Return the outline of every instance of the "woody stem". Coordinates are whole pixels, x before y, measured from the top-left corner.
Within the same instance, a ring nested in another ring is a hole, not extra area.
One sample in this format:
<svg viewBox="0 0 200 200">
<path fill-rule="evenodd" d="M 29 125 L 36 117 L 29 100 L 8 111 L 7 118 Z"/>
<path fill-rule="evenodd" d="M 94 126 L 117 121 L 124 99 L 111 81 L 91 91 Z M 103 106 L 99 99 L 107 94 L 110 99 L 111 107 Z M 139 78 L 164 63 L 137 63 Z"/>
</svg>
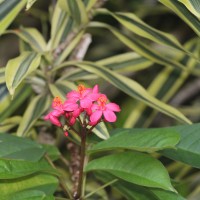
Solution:
<svg viewBox="0 0 200 200">
<path fill-rule="evenodd" d="M 81 147 L 80 158 L 80 162 L 79 173 L 78 186 L 77 190 L 74 195 L 75 200 L 81 200 L 82 192 L 83 182 L 83 178 L 84 172 L 83 174 L 84 164 L 85 159 L 86 143 L 86 129 L 87 131 L 86 127 L 83 126 L 82 128 L 81 139 Z"/>
</svg>

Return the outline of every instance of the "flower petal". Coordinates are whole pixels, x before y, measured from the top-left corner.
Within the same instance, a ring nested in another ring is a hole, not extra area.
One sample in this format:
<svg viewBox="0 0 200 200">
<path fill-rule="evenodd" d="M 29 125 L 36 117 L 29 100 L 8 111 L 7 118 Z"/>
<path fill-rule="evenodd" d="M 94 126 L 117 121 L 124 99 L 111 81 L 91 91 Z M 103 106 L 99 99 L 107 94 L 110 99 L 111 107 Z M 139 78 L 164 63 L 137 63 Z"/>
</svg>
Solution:
<svg viewBox="0 0 200 200">
<path fill-rule="evenodd" d="M 95 85 L 93 88 L 92 93 L 99 93 L 99 89 L 98 85 Z"/>
<path fill-rule="evenodd" d="M 69 99 L 72 99 L 70 98 L 78 100 L 80 98 L 80 94 L 76 91 L 74 90 L 70 92 L 65 96 Z"/>
<path fill-rule="evenodd" d="M 115 122 L 117 118 L 114 112 L 110 110 L 106 110 L 102 112 L 104 113 L 103 114 L 104 116 L 106 121 L 111 122 Z"/>
<path fill-rule="evenodd" d="M 80 101 L 80 106 L 83 108 L 90 108 L 92 105 L 92 101 L 90 99 L 86 98 L 85 98 L 81 100 Z"/>
<path fill-rule="evenodd" d="M 54 116 L 52 115 L 51 114 L 49 118 L 52 123 L 53 124 L 60 127 L 61 125 L 60 121 L 58 120 L 59 119 Z"/>
<path fill-rule="evenodd" d="M 102 115 L 102 111 L 98 110 L 96 111 L 95 112 L 91 114 L 90 119 L 91 122 L 95 122 L 99 121 Z"/>
<path fill-rule="evenodd" d="M 117 104 L 113 103 L 108 103 L 106 106 L 107 109 L 117 112 L 120 112 L 122 110 L 120 108 Z"/>
</svg>

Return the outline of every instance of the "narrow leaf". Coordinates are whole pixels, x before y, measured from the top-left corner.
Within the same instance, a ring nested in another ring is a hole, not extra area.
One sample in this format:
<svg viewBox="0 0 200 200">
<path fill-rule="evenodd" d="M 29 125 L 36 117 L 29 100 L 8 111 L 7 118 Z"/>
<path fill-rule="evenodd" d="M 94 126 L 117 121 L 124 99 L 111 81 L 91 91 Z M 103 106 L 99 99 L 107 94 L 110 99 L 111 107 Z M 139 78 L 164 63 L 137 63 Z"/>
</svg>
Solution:
<svg viewBox="0 0 200 200">
<path fill-rule="evenodd" d="M 182 3 L 177 0 L 159 0 L 160 2 L 171 9 L 183 20 L 187 23 L 187 25 L 191 27 L 198 36 L 200 36 L 200 22 L 197 17 L 192 14 Z"/>
<path fill-rule="evenodd" d="M 5 72 L 6 84 L 9 91 L 11 95 L 14 95 L 15 90 L 22 81 L 32 72 L 39 66 L 41 57 L 40 55 L 35 53 L 29 52 L 24 52 L 24 53 L 19 56 L 19 57 L 9 60 L 9 61 L 7 64 Z"/>
<path fill-rule="evenodd" d="M 87 71 L 94 73 L 108 81 L 121 90 L 132 97 L 144 102 L 150 106 L 180 121 L 184 123 L 191 123 L 184 115 L 174 108 L 160 101 L 152 96 L 140 85 L 136 82 L 132 80 L 113 71 L 111 71 L 101 66 L 96 65 L 92 63 L 87 62 L 82 62 L 84 63 L 75 63 L 73 64 Z M 66 63 L 62 64 L 66 66 Z M 69 65 L 72 63 L 68 63 Z"/>
<path fill-rule="evenodd" d="M 23 136 L 27 134 L 30 129 L 34 124 L 39 117 L 47 110 L 50 104 L 50 100 L 48 96 L 36 96 L 30 103 L 28 107 L 25 112 L 21 122 L 19 125 L 17 132 L 18 137 L 19 136 Z"/>
<path fill-rule="evenodd" d="M 83 2 L 79 0 L 59 0 L 58 2 L 62 9 L 63 9 L 69 13 L 76 22 L 78 25 L 87 23 L 88 22 L 88 18 L 87 14 L 86 9 Z"/>
<path fill-rule="evenodd" d="M 0 84 L 5 83 L 5 67 L 1 67 L 0 70 Z"/>
<path fill-rule="evenodd" d="M 47 49 L 47 45 L 44 39 L 44 38 L 38 30 L 34 28 L 27 28 L 21 27 L 20 29 L 7 31 L 7 33 L 13 33 L 20 37 L 21 39 L 31 46 L 33 50 L 40 53 L 41 52 L 45 52 Z"/>
<path fill-rule="evenodd" d="M 147 187 L 160 188 L 165 190 L 174 191 L 174 190 L 170 182 L 170 179 L 168 174 L 166 170 L 162 164 L 159 161 L 148 155 L 136 152 L 122 152 L 124 153 L 120 153 L 107 156 L 96 159 L 89 162 L 85 169 L 86 172 L 96 170 L 105 171 L 110 173 L 122 179 L 135 184 L 145 186 Z"/>
<path fill-rule="evenodd" d="M 0 36 L 4 31 L 7 27 L 8 27 L 18 14 L 25 5 L 27 0 L 14 0 L 10 1 L 4 1 L 0 3 Z"/>
<path fill-rule="evenodd" d="M 179 2 L 183 3 L 191 13 L 195 15 L 199 20 L 200 18 L 200 4 L 199 0 L 179 0 Z"/>
<path fill-rule="evenodd" d="M 155 29 L 144 22 L 142 20 L 132 13 L 119 13 L 121 12 L 115 13 L 111 12 L 106 9 L 99 9 L 98 12 L 111 15 L 112 16 L 125 27 L 135 34 L 140 35 L 138 36 L 144 37 L 153 41 L 160 44 L 169 46 L 171 47 L 182 51 L 185 52 L 184 48 L 181 45 L 176 38 L 171 35 Z"/>
</svg>

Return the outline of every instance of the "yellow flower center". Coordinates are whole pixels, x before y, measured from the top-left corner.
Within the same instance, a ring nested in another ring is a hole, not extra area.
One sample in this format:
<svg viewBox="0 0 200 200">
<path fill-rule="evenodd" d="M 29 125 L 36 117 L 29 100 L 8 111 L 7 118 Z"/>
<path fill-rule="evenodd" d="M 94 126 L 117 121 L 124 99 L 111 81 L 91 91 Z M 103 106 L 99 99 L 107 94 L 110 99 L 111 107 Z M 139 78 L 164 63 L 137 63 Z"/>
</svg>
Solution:
<svg viewBox="0 0 200 200">
<path fill-rule="evenodd" d="M 62 103 L 62 99 L 61 101 L 60 97 L 56 96 L 53 101 L 53 107 L 56 107 L 61 105 Z"/>
<path fill-rule="evenodd" d="M 86 89 L 85 86 L 83 84 L 79 84 L 78 87 L 78 91 L 81 95 L 85 90 Z"/>
</svg>

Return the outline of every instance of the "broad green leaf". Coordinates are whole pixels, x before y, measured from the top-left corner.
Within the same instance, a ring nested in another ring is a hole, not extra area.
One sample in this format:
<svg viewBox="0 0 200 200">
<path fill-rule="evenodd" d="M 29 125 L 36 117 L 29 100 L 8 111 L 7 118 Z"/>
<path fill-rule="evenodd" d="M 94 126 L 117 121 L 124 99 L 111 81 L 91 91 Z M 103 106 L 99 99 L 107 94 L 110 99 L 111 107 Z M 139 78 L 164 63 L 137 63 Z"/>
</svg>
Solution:
<svg viewBox="0 0 200 200">
<path fill-rule="evenodd" d="M 62 10 L 58 4 L 55 5 L 57 6 L 55 6 L 51 22 L 51 37 L 50 44 L 52 49 L 57 48 L 59 44 L 65 41 L 68 35 L 72 29 L 73 25 L 73 21 L 71 17 L 64 11 Z"/>
<path fill-rule="evenodd" d="M 183 20 L 187 23 L 187 25 L 191 27 L 198 36 L 200 36 L 200 22 L 197 17 L 190 12 L 180 1 L 176 0 L 159 0 L 160 2 L 171 9 Z M 190 1 L 191 3 L 191 0 Z"/>
<path fill-rule="evenodd" d="M 102 66 L 95 65 L 94 63 L 86 62 L 79 63 L 75 62 L 66 62 L 61 65 L 57 68 L 55 69 L 58 69 L 64 66 L 70 65 L 74 65 L 79 67 L 85 70 L 98 75 L 99 76 L 103 78 L 121 90 L 125 93 L 145 103 L 159 111 L 164 113 L 170 116 L 183 123 L 187 123 L 190 124 L 191 122 L 181 113 L 176 109 L 160 101 L 149 94 L 143 87 L 133 80 L 132 80 L 113 71 L 109 70 Z"/>
<path fill-rule="evenodd" d="M 14 30 L 10 30 L 6 32 L 9 33 L 13 33 L 15 34 L 28 44 L 37 52 L 42 53 L 46 51 L 47 49 L 47 45 L 44 39 L 44 38 L 38 30 L 34 28 L 27 28 L 21 27 L 20 29 Z"/>
<path fill-rule="evenodd" d="M 20 191 L 14 194 L 12 194 L 4 197 L 10 200 L 52 200 L 56 199 L 52 196 L 54 195 L 46 195 L 45 192 L 38 190 L 23 190 L 25 191 Z"/>
<path fill-rule="evenodd" d="M 10 1 L 4 1 L 0 3 L 0 36 L 4 31 L 11 23 L 22 9 L 25 5 L 27 0 L 14 0 Z"/>
<path fill-rule="evenodd" d="M 6 132 L 19 124 L 21 120 L 21 116 L 15 116 L 8 118 L 4 120 L 1 122 L 0 123 L 0 132 Z"/>
<path fill-rule="evenodd" d="M 42 146 L 33 141 L 29 140 L 31 139 L 23 138 L 19 137 L 8 134 L 0 134 L 0 158 L 11 159 L 17 160 L 36 161 L 40 160 L 43 155 L 44 155 L 45 151 Z"/>
<path fill-rule="evenodd" d="M 195 15 L 199 20 L 200 18 L 200 4 L 199 0 L 179 0 L 179 2 L 183 3 L 191 13 Z"/>
<path fill-rule="evenodd" d="M 27 10 L 29 10 L 37 0 L 27 0 L 26 9 Z"/>
<path fill-rule="evenodd" d="M 90 25 L 90 27 L 94 27 L 105 28 L 112 32 L 118 39 L 128 47 L 136 52 L 140 55 L 156 63 L 163 65 L 169 65 L 169 66 L 184 70 L 196 75 L 199 74 L 199 71 L 189 71 L 185 66 L 180 63 L 176 62 L 173 58 L 170 59 L 165 56 L 167 55 L 163 55 L 159 52 L 153 49 L 140 40 L 139 40 L 136 38 L 131 38 L 131 39 L 119 32 L 118 30 L 111 26 L 104 23 L 96 22 L 91 22 Z"/>
<path fill-rule="evenodd" d="M 97 11 L 104 14 L 108 14 L 112 16 L 122 25 L 135 34 L 140 35 L 138 36 L 144 37 L 160 44 L 169 46 L 171 47 L 182 51 L 185 52 L 184 48 L 181 45 L 178 41 L 174 36 L 155 29 L 144 22 L 134 14 L 133 13 L 129 13 L 123 12 L 125 13 L 119 13 L 121 12 L 115 13 L 111 12 L 106 9 L 100 9 Z"/>
<path fill-rule="evenodd" d="M 150 188 L 144 187 L 127 182 L 120 179 L 118 181 L 112 184 L 112 188 L 113 187 L 117 190 L 128 200 L 186 200 L 178 194 L 160 189 L 154 188 Z M 95 175 L 97 178 L 98 179 L 104 183 L 110 182 L 111 181 L 115 179 L 115 176 L 108 174 L 104 172 L 95 172 Z"/>
<path fill-rule="evenodd" d="M 0 159 L 0 179 L 14 179 L 27 176 L 33 174 L 37 174 L 35 173 L 43 172 L 58 175 L 58 173 L 46 160 L 42 159 L 41 159 L 37 162 L 26 161 L 22 160 L 16 160 Z M 30 157 L 30 154 L 29 155 Z"/>
<path fill-rule="evenodd" d="M 172 159 L 180 161 L 188 164 L 194 167 L 199 168 L 200 168 L 200 124 L 192 124 L 194 125 L 184 126 L 176 126 L 171 128 L 177 130 L 180 134 L 180 141 L 176 146 L 177 149 L 175 150 L 165 150 L 163 151 L 164 155 Z"/>
<path fill-rule="evenodd" d="M 98 143 L 92 147 L 89 151 L 89 153 L 93 153 L 101 151 L 105 151 L 117 149 L 129 149 L 144 152 L 152 152 L 160 150 L 167 148 L 174 148 L 175 146 L 179 141 L 180 137 L 177 131 L 166 128 L 162 128 L 158 129 L 148 129 L 141 131 L 143 130 L 133 129 L 120 129 L 114 132 L 117 134 L 104 141 Z"/>
<path fill-rule="evenodd" d="M 11 115 L 15 110 L 19 108 L 19 107 L 30 95 L 32 91 L 30 87 L 26 85 L 22 85 L 18 87 L 17 92 L 16 90 L 15 95 L 11 101 L 11 96 L 10 96 L 6 86 L 5 84 L 0 84 L 0 122 L 2 121 Z"/>
<path fill-rule="evenodd" d="M 79 0 L 59 0 L 58 2 L 61 8 L 68 12 L 76 22 L 78 25 L 87 23 L 88 22 L 88 18 L 87 14 L 86 9 L 83 2 Z"/>
<path fill-rule="evenodd" d="M 57 147 L 53 145 L 43 145 L 43 148 L 48 155 L 51 160 L 54 161 L 58 159 L 59 159 L 59 158 L 61 154 Z"/>
<path fill-rule="evenodd" d="M 166 170 L 162 164 L 157 160 L 150 156 L 142 153 L 136 152 L 124 152 L 122 153 L 121 153 L 110 155 L 93 160 L 88 163 L 85 169 L 86 172 L 92 171 L 96 170 L 109 172 L 115 176 L 132 183 L 143 186 L 154 188 L 160 188 L 165 190 L 174 191 L 175 191 L 170 182 L 170 179 L 168 174 Z"/>
<path fill-rule="evenodd" d="M 0 70 L 0 84 L 5 83 L 5 67 L 1 67 Z"/>
<path fill-rule="evenodd" d="M 19 56 L 19 57 L 9 60 L 9 61 L 6 66 L 5 74 L 6 82 L 7 87 L 11 95 L 14 95 L 15 90 L 19 85 L 29 74 L 35 70 L 36 70 L 40 63 L 41 56 L 38 54 L 31 52 L 24 52 L 24 53 Z"/>
<path fill-rule="evenodd" d="M 44 192 L 47 195 L 52 195 L 55 191 L 57 187 L 58 183 L 58 182 L 57 178 L 51 175 L 45 174 L 40 174 L 42 173 L 38 174 L 37 174 L 29 176 L 23 178 L 6 180 L 1 180 L 0 183 L 0 189 L 1 197 L 5 197 L 5 200 L 6 200 L 10 199 L 7 197 L 13 197 L 14 195 L 26 190 L 35 190 Z"/>
<path fill-rule="evenodd" d="M 41 115 L 48 109 L 50 105 L 50 101 L 49 96 L 45 96 L 46 95 L 42 96 L 37 96 L 33 99 L 32 99 L 25 112 L 22 119 L 21 123 L 20 123 L 17 131 L 17 135 L 20 136 L 25 136 L 28 132 L 30 129 Z"/>
</svg>

